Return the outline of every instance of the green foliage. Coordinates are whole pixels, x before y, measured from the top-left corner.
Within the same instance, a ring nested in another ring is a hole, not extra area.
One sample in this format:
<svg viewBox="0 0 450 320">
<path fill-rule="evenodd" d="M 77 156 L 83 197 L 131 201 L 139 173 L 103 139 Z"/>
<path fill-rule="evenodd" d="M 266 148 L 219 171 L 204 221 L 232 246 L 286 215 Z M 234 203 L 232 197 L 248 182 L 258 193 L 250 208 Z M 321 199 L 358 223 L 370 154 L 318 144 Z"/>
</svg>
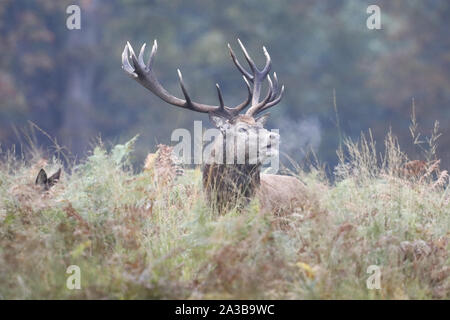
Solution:
<svg viewBox="0 0 450 320">
<path fill-rule="evenodd" d="M 343 159 L 336 170 L 336 183 L 331 184 L 324 179 L 324 173 L 317 169 L 298 172 L 300 178 L 307 183 L 311 196 L 302 207 L 284 218 L 262 213 L 256 199 L 242 212 L 232 211 L 220 217 L 212 214 L 202 195 L 200 170 L 186 170 L 185 176 L 166 184 L 156 181 L 150 172 L 133 173 L 128 164 L 136 138 L 109 151 L 101 144 L 97 145 L 91 155 L 69 173 L 64 171 L 61 181 L 44 194 L 33 186 L 34 178 L 41 164 L 38 159 L 25 163 L 5 157 L 0 165 L 0 299 L 143 299 L 217 298 L 284 299 L 449 299 L 450 199 L 447 182 L 439 183 L 430 177 L 414 180 L 397 174 L 403 159 L 394 138 L 387 136 L 386 145 L 390 160 L 376 159 L 369 140 L 363 139 L 357 143 L 348 142 L 342 146 Z M 81 290 L 66 289 L 66 267 L 74 264 L 81 268 Z M 371 265 L 381 266 L 381 290 L 370 290 L 366 288 L 367 268 Z M 54 161 L 44 167 L 49 172 L 55 170 L 60 164 Z"/>
</svg>

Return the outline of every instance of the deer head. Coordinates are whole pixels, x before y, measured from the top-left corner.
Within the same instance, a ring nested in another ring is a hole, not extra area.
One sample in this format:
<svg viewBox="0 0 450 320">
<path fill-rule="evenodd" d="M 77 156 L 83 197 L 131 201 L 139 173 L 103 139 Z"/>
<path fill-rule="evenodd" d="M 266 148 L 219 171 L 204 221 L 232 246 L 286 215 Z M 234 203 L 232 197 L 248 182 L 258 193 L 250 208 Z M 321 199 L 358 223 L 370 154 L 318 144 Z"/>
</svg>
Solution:
<svg viewBox="0 0 450 320">
<path fill-rule="evenodd" d="M 248 95 L 245 101 L 234 107 L 230 107 L 225 105 L 220 87 L 216 83 L 219 105 L 209 105 L 193 101 L 187 91 L 181 72 L 177 70 L 181 89 L 184 99 L 173 96 L 160 84 L 154 72 L 153 63 L 157 48 L 157 43 L 155 39 L 147 64 L 144 61 L 145 43 L 142 47 L 137 57 L 128 41 L 122 54 L 122 67 L 130 76 L 165 102 L 178 107 L 194 111 L 208 114 L 213 124 L 221 131 L 222 135 L 216 142 L 214 151 L 218 150 L 219 146 L 223 146 L 227 155 L 231 152 L 236 155 L 236 146 L 244 146 L 246 150 L 258 150 L 252 155 L 246 154 L 246 161 L 250 163 L 260 163 L 278 151 L 279 135 L 265 129 L 264 125 L 268 117 L 268 113 L 258 118 L 257 115 L 280 102 L 284 91 L 284 85 L 280 88 L 276 74 L 273 72 L 273 81 L 269 74 L 271 67 L 271 59 L 265 47 L 262 48 L 266 59 L 265 65 L 260 71 L 242 43 L 238 38 L 239 44 L 250 67 L 250 71 L 246 70 L 239 62 L 230 45 L 228 46 L 231 57 L 238 70 L 242 73 L 244 82 L 248 91 Z M 267 94 L 260 100 L 262 85 L 266 79 L 268 83 Z M 244 114 L 240 113 L 249 106 L 248 110 Z M 228 143 L 232 138 L 235 144 Z M 252 136 L 258 138 L 252 140 Z"/>
<path fill-rule="evenodd" d="M 51 176 L 47 178 L 47 174 L 44 169 L 41 169 L 38 174 L 35 183 L 37 185 L 44 188 L 46 190 L 48 190 L 59 181 L 61 172 L 61 167 L 58 171 Z"/>
</svg>

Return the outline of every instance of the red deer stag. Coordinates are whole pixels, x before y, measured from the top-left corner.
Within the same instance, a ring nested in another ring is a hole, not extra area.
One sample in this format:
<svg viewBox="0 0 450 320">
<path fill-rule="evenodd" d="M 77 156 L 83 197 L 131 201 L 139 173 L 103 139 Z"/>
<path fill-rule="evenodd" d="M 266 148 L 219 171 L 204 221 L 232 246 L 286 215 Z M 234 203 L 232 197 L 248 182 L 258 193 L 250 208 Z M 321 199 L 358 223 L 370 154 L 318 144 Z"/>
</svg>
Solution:
<svg viewBox="0 0 450 320">
<path fill-rule="evenodd" d="M 269 74 L 271 67 L 271 59 L 265 47 L 262 48 L 267 62 L 262 70 L 258 69 L 242 43 L 238 38 L 239 44 L 250 67 L 250 71 L 246 70 L 239 62 L 230 45 L 228 46 L 231 57 L 238 70 L 242 73 L 248 92 L 246 100 L 235 107 L 225 106 L 220 88 L 216 83 L 219 105 L 209 105 L 196 102 L 192 100 L 187 91 L 180 70 L 178 70 L 179 83 L 185 99 L 177 98 L 169 93 L 160 83 L 156 77 L 153 67 L 154 56 L 157 50 L 157 44 L 156 39 L 146 65 L 144 62 L 145 43 L 142 47 L 137 57 L 132 47 L 128 42 L 122 54 L 122 67 L 130 76 L 165 102 L 172 105 L 194 111 L 209 114 L 210 119 L 221 133 L 214 143 L 210 156 L 203 168 L 203 186 L 210 204 L 221 213 L 237 206 L 239 208 L 246 204 L 253 197 L 258 197 L 263 210 L 279 214 L 291 212 L 296 207 L 300 205 L 305 195 L 305 187 L 296 177 L 260 173 L 260 169 L 265 160 L 274 155 L 278 155 L 279 135 L 263 128 L 269 114 L 258 117 L 255 116 L 279 103 L 283 94 L 284 86 L 280 87 L 275 72 L 272 80 Z M 238 162 L 236 156 L 236 146 L 245 146 L 245 161 Z M 247 153 L 254 148 L 255 139 L 249 139 L 251 134 L 257 134 L 259 142 L 257 148 L 256 157 Z M 260 100 L 262 85 L 267 78 L 268 84 L 268 91 L 264 98 Z M 222 157 L 227 157 L 226 163 L 217 159 L 220 152 Z M 244 114 L 240 114 L 249 104 L 249 108 Z M 233 161 L 228 161 L 228 157 L 231 152 Z M 236 143 L 227 143 L 231 137 Z"/>
</svg>

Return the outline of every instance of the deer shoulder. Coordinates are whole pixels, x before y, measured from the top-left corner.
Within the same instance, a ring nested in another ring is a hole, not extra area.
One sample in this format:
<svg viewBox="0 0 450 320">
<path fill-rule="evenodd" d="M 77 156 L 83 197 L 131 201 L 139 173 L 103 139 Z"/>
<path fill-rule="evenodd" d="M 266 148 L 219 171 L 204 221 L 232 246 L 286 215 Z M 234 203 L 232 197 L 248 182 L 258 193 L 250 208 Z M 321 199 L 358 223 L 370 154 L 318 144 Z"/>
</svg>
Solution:
<svg viewBox="0 0 450 320">
<path fill-rule="evenodd" d="M 305 184 L 295 177 L 291 176 L 271 174 L 261 174 L 260 181 L 260 186 L 257 191 L 256 194 L 263 211 L 272 212 L 277 215 L 281 215 L 292 212 L 296 208 L 301 207 L 307 196 L 307 189 Z"/>
</svg>

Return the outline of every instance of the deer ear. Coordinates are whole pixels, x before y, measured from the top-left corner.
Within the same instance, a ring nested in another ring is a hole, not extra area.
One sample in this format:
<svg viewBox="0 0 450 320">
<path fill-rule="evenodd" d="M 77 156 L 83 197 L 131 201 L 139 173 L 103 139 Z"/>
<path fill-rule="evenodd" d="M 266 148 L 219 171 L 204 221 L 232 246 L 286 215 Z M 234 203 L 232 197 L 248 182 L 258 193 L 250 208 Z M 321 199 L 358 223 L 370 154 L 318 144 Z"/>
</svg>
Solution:
<svg viewBox="0 0 450 320">
<path fill-rule="evenodd" d="M 61 172 L 61 167 L 57 172 L 48 178 L 47 182 L 49 187 L 53 186 L 55 184 L 59 181 Z"/>
<path fill-rule="evenodd" d="M 210 120 L 214 125 L 217 128 L 221 130 L 226 129 L 228 126 L 229 128 L 229 123 L 227 119 L 217 115 L 210 113 L 209 116 Z"/>
<path fill-rule="evenodd" d="M 44 169 L 41 169 L 38 174 L 35 183 L 37 185 L 46 185 L 47 181 L 47 175 Z"/>
<path fill-rule="evenodd" d="M 257 124 L 262 126 L 263 128 L 266 123 L 270 115 L 270 113 L 267 113 L 263 115 L 255 119 L 255 120 Z"/>
</svg>

